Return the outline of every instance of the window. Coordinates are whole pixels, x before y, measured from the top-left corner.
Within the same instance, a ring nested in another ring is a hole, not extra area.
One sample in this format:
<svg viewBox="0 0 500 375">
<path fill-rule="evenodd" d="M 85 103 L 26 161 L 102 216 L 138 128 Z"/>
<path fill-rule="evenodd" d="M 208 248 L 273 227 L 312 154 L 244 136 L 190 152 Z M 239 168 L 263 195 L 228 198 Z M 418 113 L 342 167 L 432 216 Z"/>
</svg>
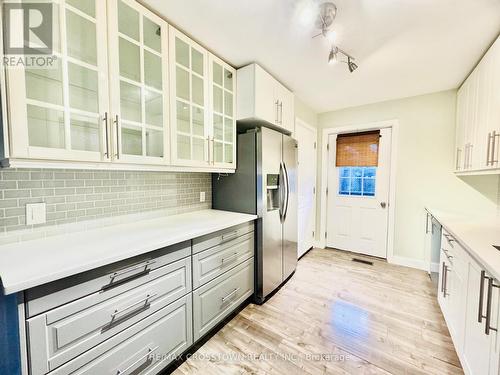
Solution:
<svg viewBox="0 0 500 375">
<path fill-rule="evenodd" d="M 345 196 L 360 196 L 373 197 L 375 196 L 376 178 L 376 167 L 339 167 L 339 194 Z"/>
</svg>

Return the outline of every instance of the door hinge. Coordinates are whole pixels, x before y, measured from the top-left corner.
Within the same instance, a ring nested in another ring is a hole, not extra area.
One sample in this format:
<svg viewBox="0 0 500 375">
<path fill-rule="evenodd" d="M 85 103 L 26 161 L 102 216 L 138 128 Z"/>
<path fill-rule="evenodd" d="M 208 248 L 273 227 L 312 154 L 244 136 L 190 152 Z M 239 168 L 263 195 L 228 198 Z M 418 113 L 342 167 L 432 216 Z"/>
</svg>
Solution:
<svg viewBox="0 0 500 375">
<path fill-rule="evenodd" d="M 326 195 L 328 195 L 329 190 L 327 186 L 326 191 Z"/>
<path fill-rule="evenodd" d="M 329 151 L 330 147 L 328 143 L 327 146 L 327 151 Z"/>
<path fill-rule="evenodd" d="M 325 240 L 327 237 L 327 232 L 325 232 Z"/>
<path fill-rule="evenodd" d="M 313 187 L 313 194 L 316 194 L 316 189 L 317 188 Z"/>
<path fill-rule="evenodd" d="M 315 236 L 315 232 L 313 230 L 312 234 L 313 238 Z"/>
<path fill-rule="evenodd" d="M 314 143 L 314 149 L 318 148 L 317 147 L 317 143 L 315 141 Z"/>
</svg>

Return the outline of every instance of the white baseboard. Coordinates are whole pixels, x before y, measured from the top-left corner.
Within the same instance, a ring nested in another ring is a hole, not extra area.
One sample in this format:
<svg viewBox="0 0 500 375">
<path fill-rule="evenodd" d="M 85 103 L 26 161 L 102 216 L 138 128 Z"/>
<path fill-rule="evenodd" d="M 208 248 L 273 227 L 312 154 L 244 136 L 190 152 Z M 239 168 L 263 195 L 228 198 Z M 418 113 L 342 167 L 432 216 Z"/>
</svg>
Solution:
<svg viewBox="0 0 500 375">
<path fill-rule="evenodd" d="M 439 273 L 440 271 L 440 267 L 439 263 L 431 263 L 431 269 L 430 267 L 431 272 L 435 273 Z"/>
<path fill-rule="evenodd" d="M 389 260 L 388 258 L 388 263 L 404 266 L 408 267 L 422 270 L 426 271 L 430 270 L 426 262 L 421 260 L 418 260 L 410 258 L 398 256 L 392 256 Z"/>
<path fill-rule="evenodd" d="M 314 241 L 313 246 L 315 247 L 313 248 L 325 249 L 325 247 L 324 243 L 321 242 L 323 241 Z"/>
</svg>

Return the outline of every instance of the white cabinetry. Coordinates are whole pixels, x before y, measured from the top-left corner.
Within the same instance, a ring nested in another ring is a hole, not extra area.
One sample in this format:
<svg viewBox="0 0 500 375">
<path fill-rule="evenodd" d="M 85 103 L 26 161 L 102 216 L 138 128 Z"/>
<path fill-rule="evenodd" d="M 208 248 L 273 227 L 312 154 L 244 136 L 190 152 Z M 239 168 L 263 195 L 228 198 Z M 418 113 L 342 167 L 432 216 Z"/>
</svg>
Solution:
<svg viewBox="0 0 500 375">
<path fill-rule="evenodd" d="M 497 330 L 499 325 L 500 287 L 499 281 L 489 276 L 487 271 L 469 255 L 455 238 L 443 230 L 438 297 L 438 300 L 459 357 L 466 375 L 499 375 L 499 350 L 500 344 Z"/>
<path fill-rule="evenodd" d="M 237 117 L 238 121 L 249 123 L 260 124 L 271 127 L 289 133 L 293 133 L 295 128 L 294 101 L 294 95 L 262 68 L 256 64 L 252 64 L 238 70 L 237 75 L 238 104 Z"/>
<path fill-rule="evenodd" d="M 457 110 L 456 159 L 455 170 L 462 173 L 467 172 L 500 173 L 499 156 L 500 146 L 500 39 L 499 37 L 459 90 L 457 98 Z"/>
<path fill-rule="evenodd" d="M 106 2 L 96 0 L 87 2 L 63 1 L 54 4 L 53 11 L 54 21 L 54 55 L 58 58 L 52 67 L 42 68 L 14 67 L 6 69 L 6 76 L 8 103 L 8 115 L 10 126 L 10 153 L 12 157 L 23 158 L 93 161 L 111 161 L 109 130 L 106 119 L 110 118 L 108 82 L 107 78 L 108 68 L 106 37 Z"/>
</svg>

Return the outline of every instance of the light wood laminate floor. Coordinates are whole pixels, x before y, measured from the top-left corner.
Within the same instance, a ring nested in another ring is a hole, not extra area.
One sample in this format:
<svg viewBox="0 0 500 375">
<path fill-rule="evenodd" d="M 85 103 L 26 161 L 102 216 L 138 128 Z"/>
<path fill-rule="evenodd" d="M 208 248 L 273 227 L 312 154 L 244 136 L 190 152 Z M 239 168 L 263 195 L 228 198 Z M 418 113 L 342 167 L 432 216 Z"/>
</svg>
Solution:
<svg viewBox="0 0 500 375">
<path fill-rule="evenodd" d="M 353 262 L 352 258 L 361 256 L 339 251 L 314 249 L 299 261 L 295 275 L 281 290 L 262 306 L 250 304 L 206 343 L 188 360 L 176 370 L 174 374 L 236 374 L 240 373 L 277 374 L 463 374 L 462 370 L 436 299 L 436 292 L 427 274 L 421 271 L 388 264 L 384 261 L 369 259 L 375 262 L 373 266 Z"/>
</svg>

